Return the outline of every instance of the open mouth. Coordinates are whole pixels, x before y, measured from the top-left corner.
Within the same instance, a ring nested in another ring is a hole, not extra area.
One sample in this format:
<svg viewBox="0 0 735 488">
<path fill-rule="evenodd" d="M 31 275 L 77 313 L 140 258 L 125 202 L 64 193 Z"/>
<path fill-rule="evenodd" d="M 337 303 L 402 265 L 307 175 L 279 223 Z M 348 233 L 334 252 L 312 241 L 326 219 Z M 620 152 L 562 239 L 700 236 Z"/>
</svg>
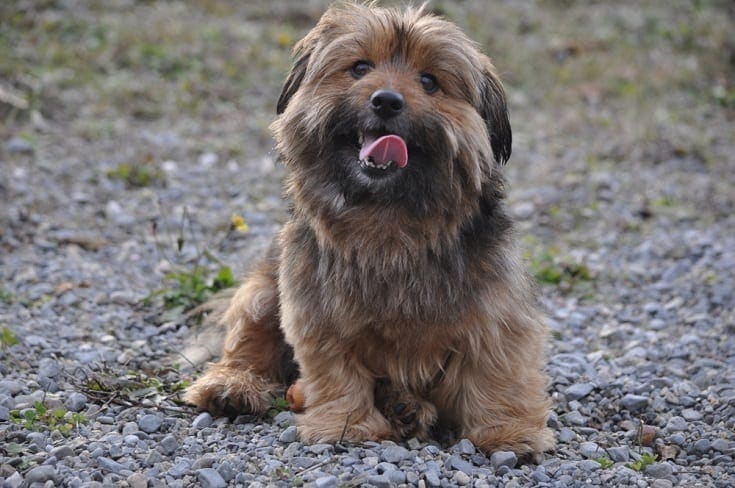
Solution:
<svg viewBox="0 0 735 488">
<path fill-rule="evenodd" d="M 406 143 L 403 138 L 395 134 L 382 134 L 371 131 L 358 132 L 359 163 L 363 171 L 373 176 L 378 176 L 389 173 L 399 168 L 405 167 L 408 162 L 408 152 Z"/>
</svg>

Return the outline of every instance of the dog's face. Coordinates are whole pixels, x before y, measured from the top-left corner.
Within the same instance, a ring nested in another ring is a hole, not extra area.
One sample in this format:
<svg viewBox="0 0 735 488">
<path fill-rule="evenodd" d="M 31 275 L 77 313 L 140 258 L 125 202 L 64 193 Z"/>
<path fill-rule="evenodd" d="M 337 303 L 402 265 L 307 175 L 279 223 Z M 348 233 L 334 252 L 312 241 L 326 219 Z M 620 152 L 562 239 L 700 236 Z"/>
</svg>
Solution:
<svg viewBox="0 0 735 488">
<path fill-rule="evenodd" d="M 298 172 L 295 184 L 304 190 L 322 192 L 324 200 L 336 206 L 369 203 L 404 204 L 407 209 L 426 214 L 437 211 L 434 206 L 452 204 L 459 196 L 477 195 L 494 170 L 494 165 L 508 160 L 511 148 L 511 133 L 503 90 L 491 63 L 455 25 L 415 9 L 400 11 L 344 4 L 327 11 L 317 25 L 295 48 L 297 58 L 278 102 L 279 117 L 274 125 L 279 151 L 287 164 Z"/>
</svg>

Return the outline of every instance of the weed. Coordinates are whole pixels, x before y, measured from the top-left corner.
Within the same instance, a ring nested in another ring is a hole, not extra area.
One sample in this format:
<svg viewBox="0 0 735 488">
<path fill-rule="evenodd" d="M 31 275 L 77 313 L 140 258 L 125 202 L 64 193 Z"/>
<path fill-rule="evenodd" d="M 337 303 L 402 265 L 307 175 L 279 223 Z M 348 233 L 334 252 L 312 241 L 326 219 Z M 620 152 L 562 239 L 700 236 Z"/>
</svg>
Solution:
<svg viewBox="0 0 735 488">
<path fill-rule="evenodd" d="M 68 436 L 72 430 L 87 422 L 86 418 L 82 413 L 69 412 L 62 408 L 50 410 L 41 402 L 36 402 L 32 408 L 25 409 L 21 411 L 15 410 L 10 412 L 11 421 L 15 423 L 22 424 L 24 429 L 38 431 L 46 430 L 58 432 L 64 436 Z"/>
<path fill-rule="evenodd" d="M 599 457 L 601 458 L 593 459 L 600 465 L 602 469 L 607 469 L 613 466 L 614 462 L 610 459 L 606 457 Z"/>
<path fill-rule="evenodd" d="M 289 405 L 285 398 L 281 397 L 276 397 L 273 401 L 271 407 L 268 412 L 268 415 L 273 418 L 280 413 L 289 410 Z"/>
<path fill-rule="evenodd" d="M 640 459 L 632 463 L 626 464 L 626 467 L 640 472 L 645 470 L 646 467 L 656 462 L 658 457 L 657 455 L 648 453 L 643 453 Z"/>
<path fill-rule="evenodd" d="M 164 304 L 167 309 L 180 308 L 185 311 L 190 309 L 202 303 L 214 293 L 218 291 L 235 285 L 236 283 L 230 268 L 222 265 L 214 277 L 208 277 L 203 267 L 196 267 L 190 271 L 178 271 L 169 273 L 164 277 L 165 281 L 176 283 L 174 289 L 162 293 Z"/>
<path fill-rule="evenodd" d="M 148 155 L 142 161 L 130 163 L 127 162 L 119 164 L 116 168 L 109 170 L 106 174 L 108 178 L 122 181 L 129 187 L 146 187 L 156 183 L 160 183 L 165 181 L 165 176 L 163 172 L 154 165 L 152 156 Z"/>
<path fill-rule="evenodd" d="M 572 285 L 579 281 L 589 281 L 593 279 L 587 266 L 581 263 L 565 262 L 558 258 L 554 250 L 544 251 L 539 257 L 532 260 L 531 264 L 531 268 L 536 278 L 542 283 L 559 285 L 566 282 Z"/>
<path fill-rule="evenodd" d="M 11 347 L 19 343 L 19 341 L 15 333 L 7 327 L 3 327 L 0 331 L 0 348 L 5 349 Z"/>
</svg>

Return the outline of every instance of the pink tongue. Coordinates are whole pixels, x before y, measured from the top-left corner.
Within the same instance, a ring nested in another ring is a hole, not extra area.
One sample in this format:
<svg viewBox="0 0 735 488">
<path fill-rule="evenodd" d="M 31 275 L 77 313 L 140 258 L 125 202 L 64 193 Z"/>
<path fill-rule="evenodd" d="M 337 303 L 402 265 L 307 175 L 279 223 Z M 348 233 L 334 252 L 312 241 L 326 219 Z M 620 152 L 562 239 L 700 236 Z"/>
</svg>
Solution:
<svg viewBox="0 0 735 488">
<path fill-rule="evenodd" d="M 396 135 L 385 135 L 371 142 L 367 137 L 359 154 L 360 160 L 365 160 L 370 156 L 374 164 L 383 165 L 392 160 L 400 168 L 406 166 L 408 159 L 408 154 L 407 147 L 404 140 L 400 137 Z"/>
</svg>

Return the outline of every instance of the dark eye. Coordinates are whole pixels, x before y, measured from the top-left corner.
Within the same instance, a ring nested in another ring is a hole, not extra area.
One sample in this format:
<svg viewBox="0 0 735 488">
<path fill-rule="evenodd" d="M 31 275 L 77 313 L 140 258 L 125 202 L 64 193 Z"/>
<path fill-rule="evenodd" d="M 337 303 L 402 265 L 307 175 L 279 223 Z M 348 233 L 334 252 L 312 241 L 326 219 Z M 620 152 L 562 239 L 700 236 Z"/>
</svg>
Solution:
<svg viewBox="0 0 735 488">
<path fill-rule="evenodd" d="M 370 70 L 372 66 L 369 62 L 365 61 L 358 61 L 350 68 L 350 73 L 354 79 L 359 79 L 366 75 Z"/>
<path fill-rule="evenodd" d="M 436 79 L 433 75 L 424 72 L 421 76 L 420 80 L 423 88 L 426 93 L 431 94 L 437 91 L 439 87 L 438 83 Z"/>
</svg>

